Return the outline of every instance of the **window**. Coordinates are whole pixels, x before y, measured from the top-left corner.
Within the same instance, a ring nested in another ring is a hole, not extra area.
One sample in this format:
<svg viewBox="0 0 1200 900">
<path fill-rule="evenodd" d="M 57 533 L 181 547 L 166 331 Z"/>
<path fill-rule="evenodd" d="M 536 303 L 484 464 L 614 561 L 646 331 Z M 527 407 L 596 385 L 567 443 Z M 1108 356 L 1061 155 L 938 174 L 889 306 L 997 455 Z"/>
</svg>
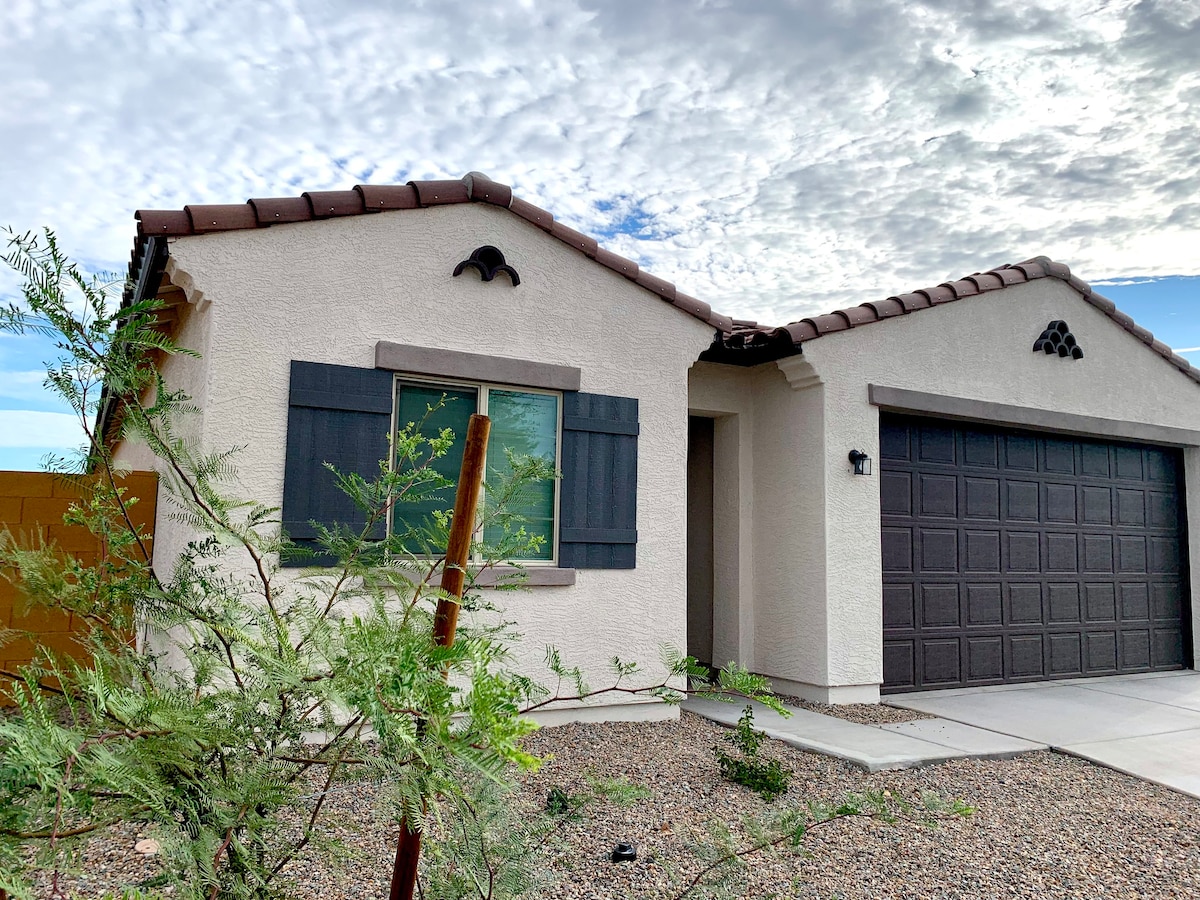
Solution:
<svg viewBox="0 0 1200 900">
<path fill-rule="evenodd" d="M 461 468 L 464 438 L 471 413 L 487 414 L 492 421 L 484 479 L 491 481 L 510 475 L 508 453 L 539 458 L 558 468 L 561 400 L 559 393 L 483 385 L 468 385 L 397 379 L 395 427 L 401 428 L 410 423 L 419 424 L 421 433 L 430 437 L 449 427 L 457 439 L 449 453 L 434 462 L 434 468 L 445 478 L 456 482 Z M 543 539 L 538 551 L 524 560 L 552 561 L 555 557 L 557 493 L 555 480 L 528 484 L 508 510 L 521 516 L 526 531 Z M 452 509 L 456 489 L 447 488 L 432 499 L 418 503 L 400 503 L 393 509 L 392 532 L 427 524 L 434 511 Z M 496 541 L 502 536 L 499 528 L 483 533 L 484 541 Z"/>
<path fill-rule="evenodd" d="M 293 360 L 290 371 L 281 523 L 290 538 L 307 553 L 284 556 L 282 566 L 331 566 L 337 561 L 322 549 L 319 526 L 360 529 L 368 522 L 364 513 L 341 491 L 325 463 L 371 480 L 388 453 L 387 435 L 396 420 L 417 421 L 444 392 L 455 397 L 427 427 L 443 423 L 463 436 L 470 413 L 486 410 L 492 421 L 488 468 L 504 467 L 503 447 L 553 458 L 563 478 L 523 498 L 527 530 L 540 529 L 547 539 L 540 561 L 557 564 L 530 567 L 544 584 L 565 584 L 563 569 L 635 569 L 639 423 L 637 399 L 581 392 L 576 371 L 574 386 L 547 376 L 545 364 L 401 345 L 388 345 L 389 352 L 404 351 L 404 365 L 385 358 L 381 367 L 366 368 Z M 457 478 L 462 456 L 452 455 L 441 462 L 448 477 Z M 447 496 L 417 514 L 453 507 L 453 494 Z M 368 536 L 383 540 L 387 531 L 380 522 Z"/>
</svg>

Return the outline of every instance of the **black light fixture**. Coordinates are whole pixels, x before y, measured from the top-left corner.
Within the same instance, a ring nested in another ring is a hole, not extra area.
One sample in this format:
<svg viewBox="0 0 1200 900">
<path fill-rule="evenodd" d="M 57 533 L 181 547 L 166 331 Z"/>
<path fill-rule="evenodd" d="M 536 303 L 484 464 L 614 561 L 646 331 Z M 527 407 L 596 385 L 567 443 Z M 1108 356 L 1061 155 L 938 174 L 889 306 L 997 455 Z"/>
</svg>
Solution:
<svg viewBox="0 0 1200 900">
<path fill-rule="evenodd" d="M 855 475 L 864 475 L 868 476 L 872 474 L 872 463 L 871 459 L 867 453 L 860 450 L 854 449 L 849 452 L 848 457 L 849 461 L 853 464 L 853 471 Z"/>
<path fill-rule="evenodd" d="M 632 843 L 624 842 L 619 842 L 614 848 L 610 855 L 613 862 L 622 862 L 635 861 L 637 857 L 636 849 Z"/>
</svg>

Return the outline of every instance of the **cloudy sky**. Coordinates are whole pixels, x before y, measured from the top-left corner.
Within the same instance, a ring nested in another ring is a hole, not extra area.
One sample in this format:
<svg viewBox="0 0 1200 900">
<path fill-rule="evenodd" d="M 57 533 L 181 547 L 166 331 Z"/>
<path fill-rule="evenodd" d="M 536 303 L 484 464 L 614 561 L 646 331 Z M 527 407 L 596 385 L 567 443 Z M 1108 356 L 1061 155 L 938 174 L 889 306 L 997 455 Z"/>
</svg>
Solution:
<svg viewBox="0 0 1200 900">
<path fill-rule="evenodd" d="M 482 171 L 726 313 L 776 323 L 1042 254 L 1063 260 L 1180 350 L 1200 347 L 1200 10 L 1195 0 L 666 0 L 360 0 L 4 0 L 0 13 L 0 225 L 55 228 L 67 250 L 93 268 L 121 268 L 129 256 L 136 208 L 169 208 Z M 67 433 L 33 374 L 47 347 L 0 335 L 0 467 L 32 459 Z M 0 275 L 0 295 L 11 295 L 15 282 Z"/>
</svg>

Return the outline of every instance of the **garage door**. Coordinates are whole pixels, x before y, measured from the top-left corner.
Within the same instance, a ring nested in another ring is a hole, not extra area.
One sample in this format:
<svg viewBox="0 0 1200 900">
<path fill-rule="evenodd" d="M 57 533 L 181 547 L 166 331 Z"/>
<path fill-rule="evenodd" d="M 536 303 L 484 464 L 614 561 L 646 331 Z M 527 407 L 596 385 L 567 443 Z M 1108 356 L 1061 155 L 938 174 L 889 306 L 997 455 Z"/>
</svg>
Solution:
<svg viewBox="0 0 1200 900">
<path fill-rule="evenodd" d="M 1183 666 L 1185 596 L 1180 453 L 1167 448 L 1066 438 L 884 414 L 881 418 L 881 490 L 884 593 L 884 691 L 890 692 L 1174 669 Z"/>
</svg>

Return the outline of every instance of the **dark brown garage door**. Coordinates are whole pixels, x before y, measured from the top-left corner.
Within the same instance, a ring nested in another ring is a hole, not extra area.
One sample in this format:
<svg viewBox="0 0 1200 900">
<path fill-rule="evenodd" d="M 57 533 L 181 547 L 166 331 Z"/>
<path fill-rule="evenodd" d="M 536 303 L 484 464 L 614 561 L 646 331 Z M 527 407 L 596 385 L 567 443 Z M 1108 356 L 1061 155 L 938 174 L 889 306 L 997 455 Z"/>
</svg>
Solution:
<svg viewBox="0 0 1200 900">
<path fill-rule="evenodd" d="M 1171 449 L 1032 434 L 884 414 L 881 418 L 881 489 L 884 592 L 884 692 L 891 692 L 1181 668 L 1185 649 L 1183 621 L 1187 592 L 1184 570 L 1180 453 Z"/>
</svg>

